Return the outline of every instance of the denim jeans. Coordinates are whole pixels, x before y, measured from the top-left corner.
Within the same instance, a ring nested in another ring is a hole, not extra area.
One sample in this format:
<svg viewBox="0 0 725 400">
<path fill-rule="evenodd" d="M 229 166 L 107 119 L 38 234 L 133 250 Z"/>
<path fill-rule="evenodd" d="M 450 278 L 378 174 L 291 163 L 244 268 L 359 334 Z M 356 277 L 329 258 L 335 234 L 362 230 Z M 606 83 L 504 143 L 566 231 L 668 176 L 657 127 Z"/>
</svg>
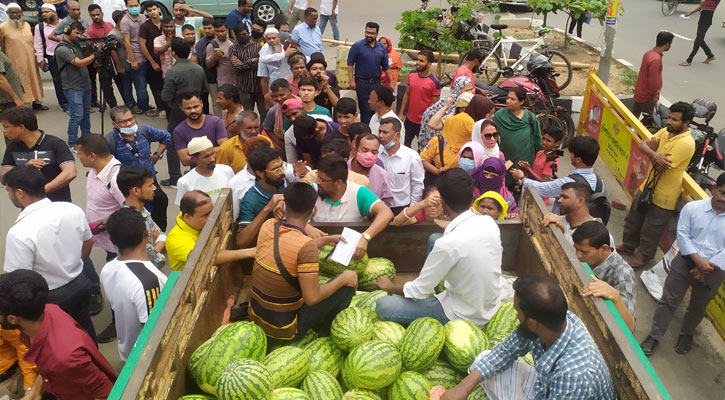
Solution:
<svg viewBox="0 0 725 400">
<path fill-rule="evenodd" d="M 80 125 L 81 135 L 91 134 L 90 112 L 91 100 L 91 90 L 82 90 L 66 89 L 64 93 L 68 103 L 70 117 L 68 123 L 68 143 L 72 145 L 78 143 L 78 129 Z"/>
<path fill-rule="evenodd" d="M 135 105 L 135 101 L 132 95 L 131 90 L 131 84 L 130 73 L 126 72 L 128 73 L 122 74 L 118 74 L 113 77 L 114 82 L 115 82 L 122 99 L 124 105 L 130 108 Z"/>
<path fill-rule="evenodd" d="M 380 85 L 380 79 L 363 79 L 355 77 L 356 91 L 360 113 L 360 121 L 368 125 L 373 113 L 373 112 L 370 108 L 368 102 L 370 95 L 370 93 L 374 87 Z"/>
<path fill-rule="evenodd" d="M 337 23 L 337 16 L 333 17 L 329 15 L 322 15 L 322 13 L 319 17 L 319 23 L 318 25 L 320 29 L 322 35 L 323 35 L 327 25 L 328 21 L 330 22 L 332 28 L 333 36 L 333 40 L 339 40 L 340 36 L 339 35 L 339 31 Z"/>
<path fill-rule="evenodd" d="M 426 256 L 428 256 L 431 252 L 434 246 L 436 241 L 443 236 L 443 233 L 434 233 L 430 235 L 428 239 L 427 244 Z"/>
<path fill-rule="evenodd" d="M 132 70 L 130 63 L 127 62 L 127 67 L 130 72 L 131 80 L 135 89 L 137 104 L 142 111 L 147 111 L 151 109 L 149 102 L 149 97 L 146 86 L 147 86 L 147 74 L 148 62 L 138 62 L 138 70 Z M 130 82 L 125 84 L 128 91 L 127 95 L 130 94 Z"/>
<path fill-rule="evenodd" d="M 378 299 L 376 305 L 376 312 L 382 320 L 396 322 L 406 326 L 418 318 L 423 317 L 430 317 L 438 320 L 442 325 L 449 321 L 440 303 L 437 298 L 431 297 L 424 299 L 414 299 L 397 296 L 385 296 Z"/>
</svg>

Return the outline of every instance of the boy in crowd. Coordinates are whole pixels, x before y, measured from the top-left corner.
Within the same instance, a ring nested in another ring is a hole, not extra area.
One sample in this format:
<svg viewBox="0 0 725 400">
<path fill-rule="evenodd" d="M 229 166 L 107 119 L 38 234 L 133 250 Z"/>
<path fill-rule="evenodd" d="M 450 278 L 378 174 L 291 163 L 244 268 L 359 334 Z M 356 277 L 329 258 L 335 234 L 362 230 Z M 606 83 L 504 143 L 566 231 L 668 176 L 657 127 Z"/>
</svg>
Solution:
<svg viewBox="0 0 725 400">
<path fill-rule="evenodd" d="M 542 149 L 536 154 L 533 166 L 524 160 L 518 162 L 518 166 L 526 175 L 530 179 L 541 182 L 547 182 L 556 179 L 556 172 L 558 169 L 558 156 L 554 161 L 550 161 L 546 158 L 551 152 L 560 148 L 563 135 L 563 131 L 555 127 L 549 127 L 542 132 Z M 548 205 L 550 200 L 548 197 L 543 200 Z"/>
<path fill-rule="evenodd" d="M 336 121 L 341 125 L 332 132 L 332 139 L 337 139 L 339 138 L 347 140 L 351 143 L 353 143 L 353 139 L 350 135 L 349 129 L 358 116 L 357 107 L 355 100 L 346 97 L 339 100 L 336 106 Z"/>
<path fill-rule="evenodd" d="M 312 77 L 302 77 L 298 84 L 299 92 L 299 96 L 303 106 L 304 111 L 308 114 L 315 115 L 323 115 L 332 118 L 330 111 L 326 108 L 315 103 L 315 98 L 320 92 L 318 82 Z"/>
</svg>

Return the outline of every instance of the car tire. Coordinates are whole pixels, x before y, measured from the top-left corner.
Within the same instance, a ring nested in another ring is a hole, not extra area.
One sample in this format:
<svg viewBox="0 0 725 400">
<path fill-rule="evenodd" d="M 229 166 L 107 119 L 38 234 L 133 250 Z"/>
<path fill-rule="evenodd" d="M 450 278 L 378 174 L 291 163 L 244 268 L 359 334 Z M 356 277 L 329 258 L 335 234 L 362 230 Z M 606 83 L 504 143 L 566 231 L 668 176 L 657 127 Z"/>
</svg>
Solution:
<svg viewBox="0 0 725 400">
<path fill-rule="evenodd" d="M 281 10 L 274 0 L 259 0 L 254 3 L 253 9 L 253 13 L 254 17 L 259 19 L 269 24 L 275 22 L 282 14 Z"/>
<path fill-rule="evenodd" d="M 38 2 L 41 0 L 20 0 L 18 5 L 20 5 L 22 10 L 25 11 L 37 11 L 38 9 Z"/>
</svg>

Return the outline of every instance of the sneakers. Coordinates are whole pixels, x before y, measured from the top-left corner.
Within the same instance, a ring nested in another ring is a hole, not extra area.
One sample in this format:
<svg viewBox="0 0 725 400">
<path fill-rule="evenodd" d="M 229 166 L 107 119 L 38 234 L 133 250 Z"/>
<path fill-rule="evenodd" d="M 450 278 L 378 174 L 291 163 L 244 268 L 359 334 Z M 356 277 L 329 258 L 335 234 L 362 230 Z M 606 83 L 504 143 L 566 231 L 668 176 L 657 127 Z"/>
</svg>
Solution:
<svg viewBox="0 0 725 400">
<path fill-rule="evenodd" d="M 102 294 L 100 293 L 92 294 L 91 299 L 89 306 L 89 314 L 92 316 L 99 314 L 103 310 L 104 306 L 104 302 Z"/>
<path fill-rule="evenodd" d="M 77 155 L 77 144 L 69 144 L 69 148 L 72 153 Z"/>
<path fill-rule="evenodd" d="M 687 354 L 691 350 L 693 341 L 693 336 L 681 334 L 678 339 L 677 343 L 675 347 L 675 351 L 680 354 Z"/>
<path fill-rule="evenodd" d="M 101 333 L 97 335 L 97 339 L 99 343 L 109 343 L 116 339 L 117 336 L 115 323 L 113 320 Z"/>
<path fill-rule="evenodd" d="M 161 186 L 169 187 L 177 190 L 176 181 L 172 181 L 171 179 L 164 179 L 166 180 L 162 180 L 159 182 Z"/>
<path fill-rule="evenodd" d="M 653 354 L 654 350 L 658 344 L 658 341 L 654 338 L 653 337 L 648 335 L 640 345 L 641 348 L 643 352 L 646 356 L 651 356 L 649 355 Z"/>
</svg>

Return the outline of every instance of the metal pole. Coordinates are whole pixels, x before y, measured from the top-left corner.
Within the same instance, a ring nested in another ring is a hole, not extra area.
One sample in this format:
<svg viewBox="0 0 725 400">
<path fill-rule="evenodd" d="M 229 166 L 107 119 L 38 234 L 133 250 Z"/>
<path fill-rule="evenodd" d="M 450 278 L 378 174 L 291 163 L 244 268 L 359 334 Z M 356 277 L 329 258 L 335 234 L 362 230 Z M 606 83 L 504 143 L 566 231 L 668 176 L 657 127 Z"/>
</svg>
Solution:
<svg viewBox="0 0 725 400">
<path fill-rule="evenodd" d="M 616 27 L 617 15 L 620 5 L 620 0 L 609 0 L 608 8 L 605 19 L 605 39 L 604 44 L 600 58 L 599 68 L 597 72 L 598 77 L 602 80 L 604 84 L 608 84 L 608 78 L 610 74 L 611 66 L 613 55 L 613 50 L 616 33 Z"/>
</svg>

